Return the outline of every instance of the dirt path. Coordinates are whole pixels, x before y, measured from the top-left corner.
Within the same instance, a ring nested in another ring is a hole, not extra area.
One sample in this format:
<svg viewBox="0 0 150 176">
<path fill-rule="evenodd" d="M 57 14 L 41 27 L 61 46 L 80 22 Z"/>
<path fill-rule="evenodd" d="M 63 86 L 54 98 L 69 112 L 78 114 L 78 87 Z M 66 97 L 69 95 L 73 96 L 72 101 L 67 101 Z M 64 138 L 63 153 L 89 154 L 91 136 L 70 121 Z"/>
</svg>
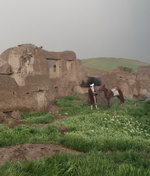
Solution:
<svg viewBox="0 0 150 176">
<path fill-rule="evenodd" d="M 51 122 L 46 124 L 37 124 L 31 123 L 33 124 L 29 123 L 28 123 L 14 119 L 11 119 L 11 123 L 7 122 L 9 123 L 7 124 L 8 123 L 4 124 L 9 126 L 9 128 L 13 128 L 19 125 L 23 125 L 34 126 L 42 126 L 40 127 L 52 124 L 58 121 L 62 121 L 61 120 L 69 118 L 70 117 L 64 116 L 60 116 L 56 118 Z"/>
<path fill-rule="evenodd" d="M 56 153 L 60 153 L 58 152 L 65 153 L 63 152 L 68 153 L 79 154 L 80 152 L 63 147 L 58 145 L 48 144 L 24 144 L 22 145 L 18 145 L 14 146 L 4 147 L 0 148 L 0 165 L 7 161 L 18 160 L 26 160 L 24 161 L 35 160 L 44 157 L 44 156 L 51 157 Z"/>
</svg>

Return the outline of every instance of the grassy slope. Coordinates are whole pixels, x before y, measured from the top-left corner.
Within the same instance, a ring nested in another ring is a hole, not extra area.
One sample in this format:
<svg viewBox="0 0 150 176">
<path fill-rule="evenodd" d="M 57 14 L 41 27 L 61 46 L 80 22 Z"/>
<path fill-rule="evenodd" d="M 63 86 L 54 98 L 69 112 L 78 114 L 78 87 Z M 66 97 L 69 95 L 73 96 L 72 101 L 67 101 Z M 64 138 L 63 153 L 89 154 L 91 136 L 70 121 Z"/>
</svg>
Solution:
<svg viewBox="0 0 150 176">
<path fill-rule="evenodd" d="M 83 59 L 82 62 L 84 67 L 92 69 L 99 71 L 112 71 L 112 70 L 117 68 L 118 66 L 122 66 L 131 68 L 134 70 L 132 71 L 137 71 L 137 70 L 139 66 L 143 66 L 150 65 L 150 64 L 144 62 L 133 60 L 118 58 L 111 58 L 99 57 L 101 58 L 97 58 Z"/>
<path fill-rule="evenodd" d="M 58 106 L 62 107 L 60 114 L 71 117 L 70 118 L 57 122 L 52 125 L 48 125 L 42 128 L 33 126 L 20 126 L 10 129 L 6 127 L 0 126 L 0 142 L 1 146 L 13 145 L 23 143 L 54 143 L 63 145 L 76 150 L 86 152 L 86 155 L 57 154 L 53 157 L 35 161 L 27 162 L 8 162 L 0 167 L 0 174 L 12 176 L 24 175 L 37 176 L 62 175 L 71 176 L 97 176 L 101 175 L 106 176 L 148 176 L 149 174 L 149 117 L 150 113 L 149 108 L 150 102 L 138 102 L 127 100 L 122 107 L 117 104 L 112 104 L 109 109 L 104 105 L 99 105 L 99 110 L 95 110 L 91 111 L 87 104 L 82 103 L 76 103 L 71 96 L 57 100 L 56 102 Z M 69 133 L 62 135 L 57 131 L 57 127 L 64 124 L 69 129 Z"/>
</svg>

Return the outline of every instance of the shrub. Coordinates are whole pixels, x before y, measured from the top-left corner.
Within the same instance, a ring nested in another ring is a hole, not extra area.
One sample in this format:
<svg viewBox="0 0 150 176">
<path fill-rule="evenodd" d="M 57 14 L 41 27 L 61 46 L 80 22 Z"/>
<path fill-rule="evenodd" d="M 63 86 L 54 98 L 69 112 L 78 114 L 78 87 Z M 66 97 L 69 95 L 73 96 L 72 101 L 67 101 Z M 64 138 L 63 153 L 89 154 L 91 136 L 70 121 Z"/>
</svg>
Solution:
<svg viewBox="0 0 150 176">
<path fill-rule="evenodd" d="M 123 67 L 123 70 L 126 72 L 133 72 L 133 69 L 128 67 Z"/>
</svg>

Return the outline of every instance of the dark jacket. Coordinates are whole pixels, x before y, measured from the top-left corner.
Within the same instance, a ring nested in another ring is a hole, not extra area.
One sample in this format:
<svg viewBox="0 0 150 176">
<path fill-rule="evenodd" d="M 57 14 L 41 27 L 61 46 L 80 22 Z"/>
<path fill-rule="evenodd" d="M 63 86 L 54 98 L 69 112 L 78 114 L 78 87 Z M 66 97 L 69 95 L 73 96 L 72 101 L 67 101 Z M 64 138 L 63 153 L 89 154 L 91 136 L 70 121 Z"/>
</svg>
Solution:
<svg viewBox="0 0 150 176">
<path fill-rule="evenodd" d="M 97 93 L 96 91 L 93 92 L 90 87 L 88 90 L 88 93 L 89 103 L 92 105 L 97 103 L 97 97 L 96 99 Z"/>
</svg>

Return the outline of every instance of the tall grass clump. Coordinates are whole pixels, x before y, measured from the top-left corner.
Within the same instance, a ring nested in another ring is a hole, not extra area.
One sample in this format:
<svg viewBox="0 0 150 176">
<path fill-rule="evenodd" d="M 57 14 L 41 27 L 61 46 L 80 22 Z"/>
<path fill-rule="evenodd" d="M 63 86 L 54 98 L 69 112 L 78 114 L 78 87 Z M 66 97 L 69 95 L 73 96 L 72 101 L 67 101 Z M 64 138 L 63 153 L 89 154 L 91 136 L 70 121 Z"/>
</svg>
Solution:
<svg viewBox="0 0 150 176">
<path fill-rule="evenodd" d="M 54 142 L 58 139 L 57 138 L 58 133 L 57 128 L 52 125 L 48 125 L 43 127 L 35 126 L 30 126 L 24 125 L 16 126 L 15 128 L 11 129 L 7 127 L 0 125 L 0 147 L 15 145 L 19 144 L 30 143 L 56 143 Z"/>
<path fill-rule="evenodd" d="M 150 163 L 149 163 L 148 159 L 146 159 L 140 154 L 139 156 L 138 154 L 133 152 L 127 153 L 123 153 L 123 154 L 118 152 L 110 154 L 104 154 L 100 152 L 99 153 L 95 152 L 91 152 L 85 155 L 83 153 L 82 155 L 74 154 L 75 155 L 69 154 L 57 154 L 55 155 L 51 158 L 46 157 L 41 160 L 25 162 L 26 161 L 18 162 L 9 162 L 4 164 L 0 169 L 0 174 L 12 176 L 19 176 L 17 175 L 26 176 L 28 175 L 33 176 L 62 176 L 60 175 L 67 176 L 101 176 L 99 175 L 106 176 L 142 176 L 149 176 L 149 169 L 148 167 Z M 143 161 L 144 159 L 144 162 L 140 162 Z"/>
<path fill-rule="evenodd" d="M 48 113 L 50 114 L 48 114 L 44 112 L 33 112 L 31 113 L 24 113 L 21 115 L 22 119 L 22 121 L 29 123 L 35 123 L 40 124 L 38 123 L 46 124 L 51 122 L 56 116 L 53 114 Z"/>
</svg>

